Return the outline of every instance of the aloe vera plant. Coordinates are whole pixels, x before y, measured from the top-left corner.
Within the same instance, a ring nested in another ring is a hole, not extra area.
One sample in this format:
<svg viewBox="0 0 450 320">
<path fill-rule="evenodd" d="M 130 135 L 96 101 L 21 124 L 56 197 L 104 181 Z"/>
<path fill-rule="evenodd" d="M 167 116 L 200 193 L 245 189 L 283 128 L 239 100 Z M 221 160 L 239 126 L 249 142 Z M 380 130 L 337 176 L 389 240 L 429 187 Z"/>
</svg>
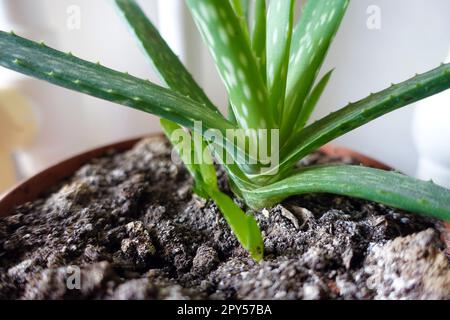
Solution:
<svg viewBox="0 0 450 320">
<path fill-rule="evenodd" d="M 114 2 L 164 83 L 164 87 L 78 58 L 69 53 L 64 53 L 7 32 L 0 32 L 0 65 L 13 70 L 77 91 L 160 116 L 162 128 L 178 152 L 195 181 L 194 191 L 200 196 L 214 200 L 240 242 L 256 261 L 263 258 L 263 239 L 256 221 L 251 214 L 245 213 L 230 197 L 219 189 L 213 157 L 225 168 L 233 191 L 251 210 L 275 205 L 291 195 L 318 192 L 333 193 L 371 200 L 401 209 L 450 221 L 450 191 L 429 182 L 419 181 L 401 174 L 357 166 L 329 165 L 298 169 L 296 165 L 303 157 L 336 138 L 385 114 L 450 88 L 450 64 L 444 64 L 433 70 L 391 87 L 345 107 L 314 123 L 306 125 L 332 74 L 330 70 L 321 80 L 317 77 L 330 45 L 346 12 L 349 0 L 334 0 L 308 1 L 304 7 L 299 22 L 294 21 L 295 0 L 211 0 L 185 0 L 212 56 L 229 95 L 228 115 L 223 115 L 204 93 L 134 0 L 115 0 Z M 267 135 L 260 136 L 257 130 L 266 129 Z M 267 150 L 274 143 L 278 148 Z M 244 143 L 236 143 L 239 138 L 244 139 Z"/>
</svg>

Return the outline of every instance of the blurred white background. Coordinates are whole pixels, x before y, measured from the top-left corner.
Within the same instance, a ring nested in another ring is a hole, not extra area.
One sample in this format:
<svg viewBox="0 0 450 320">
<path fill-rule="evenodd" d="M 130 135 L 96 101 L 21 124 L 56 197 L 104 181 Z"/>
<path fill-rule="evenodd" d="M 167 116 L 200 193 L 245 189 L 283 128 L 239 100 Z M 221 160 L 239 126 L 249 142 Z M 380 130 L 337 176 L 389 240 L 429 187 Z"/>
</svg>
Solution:
<svg viewBox="0 0 450 320">
<path fill-rule="evenodd" d="M 402 81 L 414 75 L 435 67 L 447 57 L 450 44 L 450 0 L 358 0 L 351 2 L 347 15 L 332 47 L 322 71 L 336 68 L 327 90 L 320 102 L 315 118 L 319 117 L 396 82 Z M 92 147 L 138 135 L 159 131 L 157 119 L 152 116 L 93 98 L 76 94 L 41 82 L 14 75 L 4 69 L 0 69 L 0 88 L 14 88 L 26 98 L 37 114 L 38 130 L 29 143 L 15 153 L 22 175 L 27 176 L 61 159 Z M 100 61 L 103 65 L 156 81 L 156 77 L 109 0 L 0 0 L 0 29 L 7 30 L 15 29 L 16 33 L 64 50 L 91 61 Z M 222 107 L 226 106 L 226 94 L 208 54 L 200 41 L 181 0 L 140 0 L 141 4 L 154 22 L 158 24 L 163 34 L 167 35 L 171 44 L 187 63 L 197 80 L 202 84 L 212 100 Z M 418 161 L 418 155 L 413 142 L 412 125 L 414 106 L 393 113 L 342 137 L 337 142 L 373 157 L 409 174 L 415 174 Z"/>
</svg>

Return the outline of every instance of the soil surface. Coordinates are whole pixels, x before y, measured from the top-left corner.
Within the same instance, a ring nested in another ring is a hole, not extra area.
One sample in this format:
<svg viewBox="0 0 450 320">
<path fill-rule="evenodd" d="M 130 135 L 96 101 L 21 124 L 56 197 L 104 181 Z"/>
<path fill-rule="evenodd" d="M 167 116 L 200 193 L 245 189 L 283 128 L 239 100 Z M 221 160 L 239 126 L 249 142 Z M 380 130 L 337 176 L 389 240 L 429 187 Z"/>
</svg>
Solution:
<svg viewBox="0 0 450 320">
<path fill-rule="evenodd" d="M 17 208 L 14 215 L 0 219 L 0 298 L 7 299 L 400 299 L 450 299 L 450 265 L 441 236 L 439 222 L 366 201 L 331 195 L 312 195 L 295 197 L 274 208 L 254 213 L 264 234 L 265 244 L 265 261 L 254 263 L 239 245 L 213 202 L 206 202 L 192 194 L 192 180 L 182 165 L 172 162 L 170 145 L 159 137 L 140 142 L 133 150 L 122 154 L 111 153 L 84 166 L 72 178 L 56 188 L 45 198 Z M 300 165 L 333 162 L 354 163 L 353 159 L 330 159 L 319 152 L 304 159 Z M 226 191 L 227 185 L 225 178 L 221 172 L 221 184 Z"/>
</svg>

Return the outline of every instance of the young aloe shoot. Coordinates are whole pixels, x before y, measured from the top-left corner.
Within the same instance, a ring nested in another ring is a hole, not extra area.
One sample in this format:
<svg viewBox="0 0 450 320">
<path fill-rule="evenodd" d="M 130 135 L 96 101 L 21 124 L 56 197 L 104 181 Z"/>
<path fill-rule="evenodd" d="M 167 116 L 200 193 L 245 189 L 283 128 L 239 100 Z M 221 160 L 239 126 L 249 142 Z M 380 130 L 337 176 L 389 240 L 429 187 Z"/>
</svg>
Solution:
<svg viewBox="0 0 450 320">
<path fill-rule="evenodd" d="M 401 209 L 450 221 L 450 191 L 431 182 L 425 182 L 397 173 L 356 166 L 330 165 L 296 169 L 299 160 L 334 139 L 383 115 L 450 88 L 450 64 L 444 64 L 435 69 L 367 97 L 309 125 L 308 121 L 332 74 L 331 70 L 321 79 L 316 78 L 346 11 L 350 0 L 335 0 L 307 1 L 303 8 L 298 23 L 294 19 L 295 0 L 194 0 L 186 0 L 189 10 L 211 54 L 228 93 L 229 101 L 228 115 L 222 115 L 166 43 L 152 23 L 134 0 L 115 0 L 114 2 L 164 83 L 164 87 L 81 59 L 20 37 L 12 33 L 0 32 L 0 65 L 54 84 L 159 116 L 163 130 L 173 144 L 195 181 L 194 191 L 200 196 L 214 200 L 239 241 L 256 261 L 263 259 L 263 239 L 255 219 L 240 208 L 230 196 L 219 190 L 213 158 L 221 164 L 227 173 L 233 192 L 252 210 L 274 205 L 293 195 L 322 192 L 351 196 L 377 202 Z"/>
</svg>

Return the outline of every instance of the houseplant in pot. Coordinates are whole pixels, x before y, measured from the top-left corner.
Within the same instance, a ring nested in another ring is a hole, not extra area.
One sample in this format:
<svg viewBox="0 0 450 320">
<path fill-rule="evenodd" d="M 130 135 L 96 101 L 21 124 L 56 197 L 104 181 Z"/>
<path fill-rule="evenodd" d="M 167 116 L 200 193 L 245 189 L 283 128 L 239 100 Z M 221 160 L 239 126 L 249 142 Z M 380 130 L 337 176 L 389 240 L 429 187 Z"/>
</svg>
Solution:
<svg viewBox="0 0 450 320">
<path fill-rule="evenodd" d="M 185 166 L 170 161 L 170 148 L 160 139 L 143 142 L 130 152 L 95 160 L 45 198 L 18 208 L 16 214 L 2 221 L 0 237 L 4 247 L 0 293 L 19 297 L 38 298 L 94 297 L 107 298 L 189 297 L 200 298 L 392 298 L 400 297 L 441 298 L 448 297 L 449 263 L 442 250 L 435 219 L 450 220 L 450 191 L 431 182 L 420 181 L 398 173 L 359 166 L 327 164 L 330 160 L 319 153 L 306 157 L 335 138 L 389 112 L 450 88 L 450 65 L 446 64 L 349 105 L 308 126 L 307 122 L 332 73 L 315 82 L 319 70 L 348 5 L 346 0 L 307 1 L 299 22 L 294 25 L 294 0 L 242 1 L 187 0 L 187 4 L 212 55 L 229 94 L 228 116 L 223 116 L 196 83 L 133 0 L 115 0 L 116 4 L 159 73 L 167 88 L 80 59 L 10 33 L 0 32 L 0 65 L 61 86 L 160 116 L 162 127 Z M 81 266 L 81 279 L 86 285 L 76 292 L 64 286 L 69 264 Z M 38 243 L 41 248 L 35 251 L 29 250 Z M 400 210 L 420 214 L 411 215 Z"/>
</svg>

